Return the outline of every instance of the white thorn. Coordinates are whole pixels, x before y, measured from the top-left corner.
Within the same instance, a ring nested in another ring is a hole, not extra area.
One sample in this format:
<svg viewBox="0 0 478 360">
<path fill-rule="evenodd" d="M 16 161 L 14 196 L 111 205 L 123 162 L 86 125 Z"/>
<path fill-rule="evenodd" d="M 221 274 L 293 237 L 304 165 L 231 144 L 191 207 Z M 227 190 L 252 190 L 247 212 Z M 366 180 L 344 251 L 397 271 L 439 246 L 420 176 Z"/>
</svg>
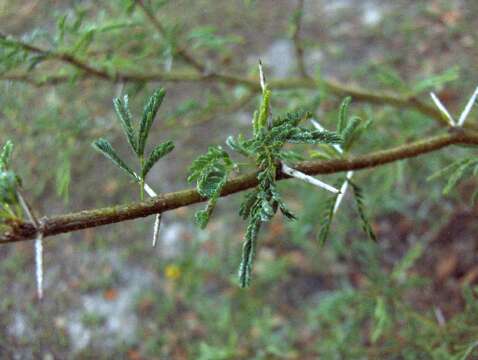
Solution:
<svg viewBox="0 0 478 360">
<path fill-rule="evenodd" d="M 43 239 L 43 233 L 39 232 L 37 237 L 35 241 L 35 263 L 36 273 L 37 291 L 37 295 L 40 300 L 42 299 L 43 295 Z"/>
<path fill-rule="evenodd" d="M 478 86 L 475 90 L 475 91 L 469 100 L 458 121 L 458 126 L 463 126 L 463 125 L 473 106 L 475 102 L 478 95 Z"/>
<path fill-rule="evenodd" d="M 152 246 L 155 247 L 158 239 L 159 238 L 159 234 L 161 218 L 161 214 L 156 214 L 153 230 L 153 241 Z"/>
<path fill-rule="evenodd" d="M 451 126 L 456 126 L 456 122 L 455 121 L 443 104 L 441 102 L 437 96 L 432 92 L 431 91 L 430 95 L 435 104 L 438 108 L 447 118 Z"/>
<path fill-rule="evenodd" d="M 446 325 L 446 321 L 444 315 L 442 311 L 439 307 L 434 307 L 434 311 L 437 322 L 438 323 L 440 327 L 442 327 Z"/>
<path fill-rule="evenodd" d="M 317 120 L 311 119 L 312 124 L 316 127 L 317 130 L 321 131 L 325 131 L 325 128 L 324 128 L 319 124 Z M 343 151 L 340 145 L 336 144 L 332 144 L 332 145 L 341 155 L 343 152 Z"/>
<path fill-rule="evenodd" d="M 323 182 L 311 176 L 305 174 L 286 165 L 286 164 L 282 163 L 282 171 L 286 174 L 290 176 L 298 179 L 313 185 L 327 190 L 334 193 L 339 193 L 339 190 L 334 187 Z"/>
<path fill-rule="evenodd" d="M 337 196 L 336 201 L 334 205 L 333 213 L 335 214 L 337 211 L 345 195 L 346 191 L 347 190 L 349 181 L 352 177 L 354 172 L 352 171 L 348 171 L 346 175 L 346 179 L 343 183 L 340 190 L 340 194 Z"/>
<path fill-rule="evenodd" d="M 161 218 L 161 214 L 156 214 L 155 219 L 153 230 L 153 237 L 152 246 L 155 247 L 158 239 L 159 238 L 159 234 Z M 144 189 L 147 194 L 152 198 L 157 196 L 157 193 L 146 183 L 144 183 Z M 135 173 L 136 178 L 139 180 L 139 176 Z"/>
<path fill-rule="evenodd" d="M 318 120 L 311 119 L 311 121 L 314 126 L 314 128 L 315 126 L 317 130 L 321 131 L 325 131 L 325 128 L 322 127 L 318 121 Z"/>
<path fill-rule="evenodd" d="M 149 196 L 152 197 L 156 197 L 157 195 L 157 194 L 149 185 L 145 183 L 144 185 L 144 189 Z"/>
<path fill-rule="evenodd" d="M 266 85 L 266 81 L 263 69 L 263 65 L 261 60 L 259 60 L 259 66 L 260 82 L 261 88 L 263 92 L 264 92 Z"/>
</svg>

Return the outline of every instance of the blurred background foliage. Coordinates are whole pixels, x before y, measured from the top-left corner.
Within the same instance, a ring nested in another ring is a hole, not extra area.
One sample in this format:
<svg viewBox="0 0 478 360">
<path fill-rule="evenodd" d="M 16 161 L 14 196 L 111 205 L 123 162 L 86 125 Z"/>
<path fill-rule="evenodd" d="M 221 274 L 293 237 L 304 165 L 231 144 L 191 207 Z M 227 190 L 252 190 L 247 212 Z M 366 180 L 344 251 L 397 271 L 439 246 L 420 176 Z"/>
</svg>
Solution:
<svg viewBox="0 0 478 360">
<path fill-rule="evenodd" d="M 45 242 L 45 301 L 36 303 L 32 243 L 0 246 L 1 321 L 0 352 L 4 358 L 18 358 L 243 359 L 472 359 L 478 356 L 478 310 L 477 306 L 478 256 L 475 234 L 478 208 L 469 202 L 477 181 L 471 178 L 443 196 L 444 179 L 427 181 L 427 177 L 456 159 L 474 155 L 474 149 L 454 147 L 430 155 L 356 173 L 354 179 L 364 189 L 366 205 L 379 241 L 371 244 L 363 233 L 349 193 L 333 223 L 326 247 L 319 248 L 316 236 L 326 195 L 294 180 L 278 185 L 299 217 L 295 223 L 276 217 L 261 235 L 252 287 L 244 291 L 237 286 L 236 274 L 244 225 L 236 213 L 243 194 L 222 198 L 206 230 L 197 230 L 192 216 L 202 205 L 165 213 L 158 247 L 151 249 L 152 218 L 58 236 Z M 0 51 L 0 143 L 10 138 L 15 142 L 14 165 L 35 208 L 41 214 L 50 215 L 138 200 L 136 188 L 89 146 L 97 137 L 108 137 L 125 158 L 131 161 L 112 107 L 112 98 L 128 92 L 133 113 L 139 114 L 147 96 L 160 85 L 168 90 L 151 139 L 174 139 L 177 148 L 150 173 L 149 183 L 158 193 L 186 188 L 186 167 L 211 144 L 224 144 L 225 137 L 247 131 L 259 98 L 246 87 L 215 81 L 113 81 L 89 76 L 62 61 L 58 54 L 75 56 L 114 78 L 116 73 L 155 74 L 195 74 L 176 50 L 185 46 L 211 70 L 225 70 L 231 74 L 257 76 L 257 59 L 262 57 L 269 79 L 299 77 L 293 39 L 298 0 L 219 1 L 199 0 L 153 0 L 145 3 L 164 28 L 160 33 L 145 12 L 129 0 L 101 1 L 0 1 L 0 31 L 49 51 L 31 53 L 2 42 Z M 325 127 L 334 130 L 340 100 L 320 85 L 320 78 L 333 78 L 369 89 L 423 97 L 432 89 L 457 114 L 476 85 L 478 2 L 471 0 L 387 1 L 305 0 L 300 27 L 307 73 L 319 82 L 317 88 L 300 88 L 274 92 L 273 109 L 277 113 L 302 107 L 312 110 Z M 352 112 L 374 123 L 352 150 L 355 155 L 402 144 L 441 131 L 430 118 L 413 110 L 353 103 Z M 320 153 L 307 147 L 310 157 Z M 325 177 L 332 184 L 336 176 Z"/>
</svg>

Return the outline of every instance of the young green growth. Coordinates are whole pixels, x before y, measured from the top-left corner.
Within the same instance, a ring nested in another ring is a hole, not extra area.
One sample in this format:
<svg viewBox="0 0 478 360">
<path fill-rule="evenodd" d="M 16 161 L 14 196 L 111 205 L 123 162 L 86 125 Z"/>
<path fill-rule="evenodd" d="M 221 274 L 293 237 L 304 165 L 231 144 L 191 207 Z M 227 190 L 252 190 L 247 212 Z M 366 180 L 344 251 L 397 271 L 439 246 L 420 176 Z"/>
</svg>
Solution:
<svg viewBox="0 0 478 360">
<path fill-rule="evenodd" d="M 261 65 L 260 70 L 261 86 L 263 90 L 262 101 L 259 110 L 255 112 L 252 125 L 252 138 L 246 139 L 241 135 L 235 138 L 229 137 L 226 142 L 231 149 L 254 161 L 258 171 L 257 175 L 258 185 L 254 190 L 247 194 L 240 208 L 240 214 L 248 223 L 242 250 L 242 256 L 239 268 L 239 283 L 242 288 L 250 285 L 253 261 L 255 254 L 258 236 L 262 223 L 270 221 L 279 209 L 287 219 L 293 220 L 295 217 L 288 208 L 277 189 L 276 182 L 277 171 L 284 171 L 303 180 L 302 176 L 297 176 L 297 171 L 288 166 L 283 162 L 290 161 L 290 150 L 283 148 L 288 144 L 334 144 L 341 143 L 342 139 L 338 134 L 326 131 L 314 130 L 300 126 L 301 121 L 311 118 L 311 113 L 300 111 L 289 113 L 284 116 L 272 119 L 270 115 L 270 103 L 271 93 L 266 84 Z M 321 186 L 330 186 L 301 173 L 308 181 Z M 331 188 L 334 192 L 338 192 L 338 190 Z"/>
<path fill-rule="evenodd" d="M 344 197 L 349 184 L 353 187 L 354 195 L 357 204 L 358 210 L 362 223 L 362 227 L 370 239 L 375 240 L 376 238 L 371 226 L 365 213 L 365 207 L 363 201 L 363 197 L 361 189 L 351 181 L 354 172 L 348 170 L 340 188 L 340 193 L 335 195 L 323 204 L 324 206 L 320 221 L 320 227 L 317 236 L 318 241 L 321 246 L 325 245 L 333 218 L 339 207 Z M 348 110 L 351 103 L 351 97 L 347 97 L 342 102 L 339 110 L 337 127 L 337 131 L 341 134 L 343 141 L 343 145 L 333 145 L 339 157 L 348 153 L 353 143 L 362 135 L 371 122 L 367 122 L 364 126 L 358 117 L 348 117 Z M 325 130 L 317 121 L 312 120 L 313 125 L 320 130 Z"/>
<path fill-rule="evenodd" d="M 17 191 L 22 182 L 15 172 L 10 169 L 10 166 L 13 149 L 13 143 L 9 140 L 7 140 L 0 153 L 0 228 L 4 226 L 6 221 L 13 219 L 17 219 L 22 217 L 22 212 L 19 204 L 18 193 Z"/>
<path fill-rule="evenodd" d="M 131 167 L 126 164 L 106 139 L 100 138 L 93 143 L 93 147 L 107 157 L 118 167 L 124 171 L 136 181 L 140 184 L 141 199 L 144 199 L 144 189 L 146 176 L 157 161 L 169 153 L 174 149 L 174 143 L 170 140 L 156 146 L 145 160 L 145 149 L 148 136 L 156 115 L 163 100 L 165 95 L 165 90 L 160 88 L 151 95 L 145 106 L 138 131 L 135 127 L 129 105 L 128 97 L 126 94 L 123 99 L 119 98 L 114 99 L 113 102 L 117 117 L 124 132 L 130 147 L 137 157 L 139 162 L 139 171 L 135 172 Z"/>
<path fill-rule="evenodd" d="M 211 146 L 206 154 L 202 155 L 195 160 L 193 162 L 189 169 L 189 175 L 187 179 L 188 182 L 196 181 L 197 185 L 197 189 L 200 195 L 208 199 L 206 209 L 198 211 L 195 215 L 195 221 L 201 229 L 204 229 L 209 221 L 221 191 L 227 180 L 230 173 L 236 166 L 225 151 L 219 146 Z"/>
<path fill-rule="evenodd" d="M 139 164 L 139 171 L 134 171 L 118 154 L 106 139 L 101 138 L 92 143 L 93 147 L 114 163 L 119 168 L 128 174 L 140 187 L 140 197 L 143 201 L 145 189 L 150 197 L 156 196 L 156 193 L 146 183 L 146 177 L 154 165 L 162 158 L 171 152 L 174 148 L 174 143 L 170 140 L 155 146 L 149 155 L 145 158 L 145 151 L 146 145 L 151 128 L 160 106 L 165 96 L 165 90 L 161 88 L 154 91 L 148 100 L 144 108 L 139 128 L 135 126 L 132 114 L 129 107 L 129 100 L 127 95 L 122 98 L 117 98 L 113 100 L 114 108 L 129 145 L 136 156 Z M 157 213 L 154 227 L 153 246 L 156 242 L 160 223 L 161 215 Z"/>
</svg>

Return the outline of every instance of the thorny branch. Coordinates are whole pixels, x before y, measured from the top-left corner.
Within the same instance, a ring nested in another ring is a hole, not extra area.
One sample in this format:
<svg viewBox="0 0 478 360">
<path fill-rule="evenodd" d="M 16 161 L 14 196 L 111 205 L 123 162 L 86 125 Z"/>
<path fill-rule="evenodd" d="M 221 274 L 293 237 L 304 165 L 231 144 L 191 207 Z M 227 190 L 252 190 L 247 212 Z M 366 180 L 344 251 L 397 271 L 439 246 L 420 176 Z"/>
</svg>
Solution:
<svg viewBox="0 0 478 360">
<path fill-rule="evenodd" d="M 194 188 L 180 191 L 163 194 L 147 201 L 109 207 L 99 209 L 89 210 L 57 216 L 43 218 L 43 233 L 44 237 L 121 222 L 160 213 L 205 201 Z M 338 159 L 323 161 L 307 161 L 296 164 L 294 168 L 308 175 L 326 174 L 370 168 L 400 160 L 411 158 L 435 151 L 454 144 L 478 145 L 478 133 L 474 131 L 460 128 L 450 128 L 448 133 L 393 148 L 355 157 L 348 159 Z M 0 235 L 0 243 L 6 243 L 30 240 L 36 235 L 37 231 L 35 225 L 29 222 L 12 223 L 11 231 Z M 256 172 L 234 178 L 228 181 L 221 193 L 221 197 L 243 191 L 257 185 Z M 291 179 L 280 171 L 277 175 L 277 179 Z"/>
</svg>

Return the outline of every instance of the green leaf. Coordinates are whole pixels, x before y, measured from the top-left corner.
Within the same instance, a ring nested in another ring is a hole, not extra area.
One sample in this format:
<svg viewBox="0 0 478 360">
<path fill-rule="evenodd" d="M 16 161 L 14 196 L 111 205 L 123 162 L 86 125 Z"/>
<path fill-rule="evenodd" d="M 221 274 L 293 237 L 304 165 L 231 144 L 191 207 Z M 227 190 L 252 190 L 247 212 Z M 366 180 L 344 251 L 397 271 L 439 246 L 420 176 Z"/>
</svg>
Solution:
<svg viewBox="0 0 478 360">
<path fill-rule="evenodd" d="M 106 157 L 110 159 L 113 163 L 132 177 L 136 180 L 138 180 L 133 170 L 126 165 L 126 164 L 117 154 L 110 143 L 104 138 L 100 138 L 93 143 L 92 146 Z"/>
<path fill-rule="evenodd" d="M 389 322 L 389 318 L 388 316 L 386 304 L 384 298 L 378 295 L 374 312 L 374 317 L 375 321 L 373 330 L 371 338 L 372 343 L 376 343 L 382 335 L 386 328 Z"/>
<path fill-rule="evenodd" d="M 226 143 L 232 150 L 237 152 L 247 157 L 249 157 L 253 155 L 252 151 L 250 150 L 248 145 L 241 134 L 238 135 L 236 139 L 232 136 L 229 136 L 226 141 Z"/>
<path fill-rule="evenodd" d="M 365 211 L 365 206 L 363 200 L 363 194 L 361 188 L 356 184 L 350 180 L 348 180 L 351 187 L 352 187 L 359 215 L 361 219 L 362 224 L 362 228 L 369 238 L 370 240 L 377 241 L 376 236 L 372 228 Z"/>
<path fill-rule="evenodd" d="M 343 142 L 343 146 L 344 150 L 348 150 L 351 146 L 356 137 L 357 132 L 361 123 L 361 119 L 357 117 L 353 117 L 348 123 L 346 127 L 342 132 Z"/>
<path fill-rule="evenodd" d="M 174 143 L 170 140 L 169 140 L 155 147 L 149 156 L 142 170 L 142 177 L 145 178 L 146 176 L 157 161 L 163 157 L 171 152 L 174 148 Z"/>
<path fill-rule="evenodd" d="M 144 152 L 147 139 L 152 125 L 155 117 L 162 102 L 164 98 L 166 93 L 164 89 L 160 88 L 161 89 L 156 90 L 149 99 L 144 109 L 139 132 L 137 152 L 138 156 L 144 156 Z"/>
<path fill-rule="evenodd" d="M 69 190 L 71 179 L 71 163 L 69 154 L 65 152 L 60 155 L 59 163 L 56 170 L 56 186 L 57 194 L 62 197 L 65 202 L 68 202 L 69 198 Z"/>
<path fill-rule="evenodd" d="M 257 116 L 254 113 L 253 132 L 256 136 L 260 131 L 262 129 L 266 127 L 270 111 L 270 107 L 271 91 L 266 87 L 264 90 L 261 104 Z"/>
<path fill-rule="evenodd" d="M 205 171 L 209 171 L 209 168 L 221 163 L 228 168 L 232 168 L 234 165 L 227 152 L 223 150 L 221 146 L 209 146 L 207 153 L 200 156 L 194 160 L 189 169 L 187 181 L 190 182 L 197 180 L 201 175 Z"/>
<path fill-rule="evenodd" d="M 233 35 L 223 36 L 217 35 L 217 30 L 211 25 L 193 28 L 189 35 L 190 40 L 193 42 L 193 48 L 206 48 L 216 50 L 223 50 L 228 45 L 240 43 L 243 39 L 239 36 Z"/>
<path fill-rule="evenodd" d="M 456 171 L 461 165 L 469 163 L 473 160 L 469 158 L 468 158 L 456 161 L 449 165 L 437 171 L 431 175 L 427 178 L 427 181 L 431 181 Z"/>
<path fill-rule="evenodd" d="M 285 116 L 280 116 L 276 117 L 273 121 L 273 127 L 276 127 L 281 126 L 285 124 L 288 124 L 292 126 L 298 126 L 301 122 L 309 119 L 312 117 L 312 113 L 309 112 L 304 110 L 298 110 L 296 111 L 287 113 Z"/>
<path fill-rule="evenodd" d="M 124 95 L 123 100 L 120 98 L 116 98 L 113 100 L 114 108 L 115 110 L 121 125 L 127 138 L 128 142 L 135 153 L 139 155 L 138 152 L 138 142 L 136 138 L 136 133 L 133 124 L 132 115 L 129 108 L 129 102 L 128 95 Z"/>
<path fill-rule="evenodd" d="M 19 184 L 19 179 L 13 171 L 0 171 L 0 204 L 13 205 L 17 204 L 18 200 L 17 193 L 17 188 Z"/>
<path fill-rule="evenodd" d="M 195 221 L 201 229 L 204 229 L 207 225 L 218 200 L 221 191 L 227 180 L 228 174 L 225 167 L 213 168 L 208 172 L 204 172 L 197 182 L 197 189 L 201 196 L 207 197 L 209 200 L 205 209 L 198 211 L 195 215 Z"/>
<path fill-rule="evenodd" d="M 13 143 L 11 140 L 7 140 L 0 153 L 0 171 L 4 171 L 7 170 L 10 164 L 12 154 L 13 150 Z"/>
<path fill-rule="evenodd" d="M 440 74 L 434 75 L 426 78 L 420 81 L 413 85 L 412 91 L 410 92 L 409 96 L 416 95 L 425 91 L 428 91 L 433 88 L 436 88 L 450 82 L 457 80 L 459 76 L 459 67 L 455 66 Z"/>
<path fill-rule="evenodd" d="M 243 201 L 240 206 L 239 214 L 243 219 L 247 219 L 251 214 L 253 206 L 256 204 L 258 192 L 258 188 L 246 194 Z"/>
<path fill-rule="evenodd" d="M 412 247 L 410 248 L 402 259 L 395 265 L 391 274 L 391 278 L 397 281 L 404 281 L 406 276 L 406 272 L 411 268 L 422 255 L 424 251 L 424 247 L 422 243 L 417 243 Z"/>
<path fill-rule="evenodd" d="M 457 184 L 460 181 L 469 173 L 469 169 L 470 171 L 472 167 L 471 165 L 476 161 L 469 159 L 469 161 L 463 162 L 451 175 L 443 191 L 444 194 L 448 194 Z"/>
<path fill-rule="evenodd" d="M 317 235 L 318 242 L 320 247 L 324 246 L 327 240 L 333 218 L 334 213 L 333 212 L 338 195 L 334 195 L 326 201 L 324 205 L 324 209 L 321 215 L 320 224 L 320 229 Z"/>
<path fill-rule="evenodd" d="M 202 155 L 194 160 L 189 170 L 188 182 L 197 181 L 196 187 L 200 195 L 209 199 L 208 203 L 205 210 L 198 211 L 195 216 L 196 223 L 202 228 L 206 226 L 213 211 L 222 189 L 226 182 L 229 174 L 234 165 L 228 154 L 219 146 L 211 146 L 206 154 Z"/>
<path fill-rule="evenodd" d="M 257 239 L 261 224 L 260 219 L 252 218 L 247 228 L 245 238 L 242 249 L 242 255 L 241 262 L 239 268 L 239 281 L 240 287 L 245 288 L 250 285 L 252 271 L 252 267 L 255 254 L 256 245 Z"/>
<path fill-rule="evenodd" d="M 208 210 L 208 208 L 205 208 L 207 209 L 197 211 L 195 214 L 195 222 L 201 229 L 205 229 L 207 225 L 211 214 L 210 213 Z"/>
<path fill-rule="evenodd" d="M 203 172 L 197 182 L 197 189 L 201 196 L 208 198 L 213 197 L 218 194 L 225 183 L 227 179 L 227 173 L 225 167 L 212 167 L 207 171 Z"/>
<path fill-rule="evenodd" d="M 352 100 L 353 99 L 349 96 L 344 99 L 341 104 L 339 110 L 338 121 L 337 128 L 337 132 L 341 134 L 344 130 L 347 125 L 347 116 L 349 107 Z"/>
<path fill-rule="evenodd" d="M 321 143 L 326 144 L 342 144 L 342 137 L 334 132 L 316 130 L 312 130 L 304 128 L 297 127 L 290 134 L 287 139 L 287 142 L 291 143 L 312 144 L 317 144 Z"/>
<path fill-rule="evenodd" d="M 261 202 L 260 217 L 262 222 L 266 222 L 271 220 L 275 214 L 275 213 L 274 209 L 266 198 L 263 198 Z"/>
</svg>

